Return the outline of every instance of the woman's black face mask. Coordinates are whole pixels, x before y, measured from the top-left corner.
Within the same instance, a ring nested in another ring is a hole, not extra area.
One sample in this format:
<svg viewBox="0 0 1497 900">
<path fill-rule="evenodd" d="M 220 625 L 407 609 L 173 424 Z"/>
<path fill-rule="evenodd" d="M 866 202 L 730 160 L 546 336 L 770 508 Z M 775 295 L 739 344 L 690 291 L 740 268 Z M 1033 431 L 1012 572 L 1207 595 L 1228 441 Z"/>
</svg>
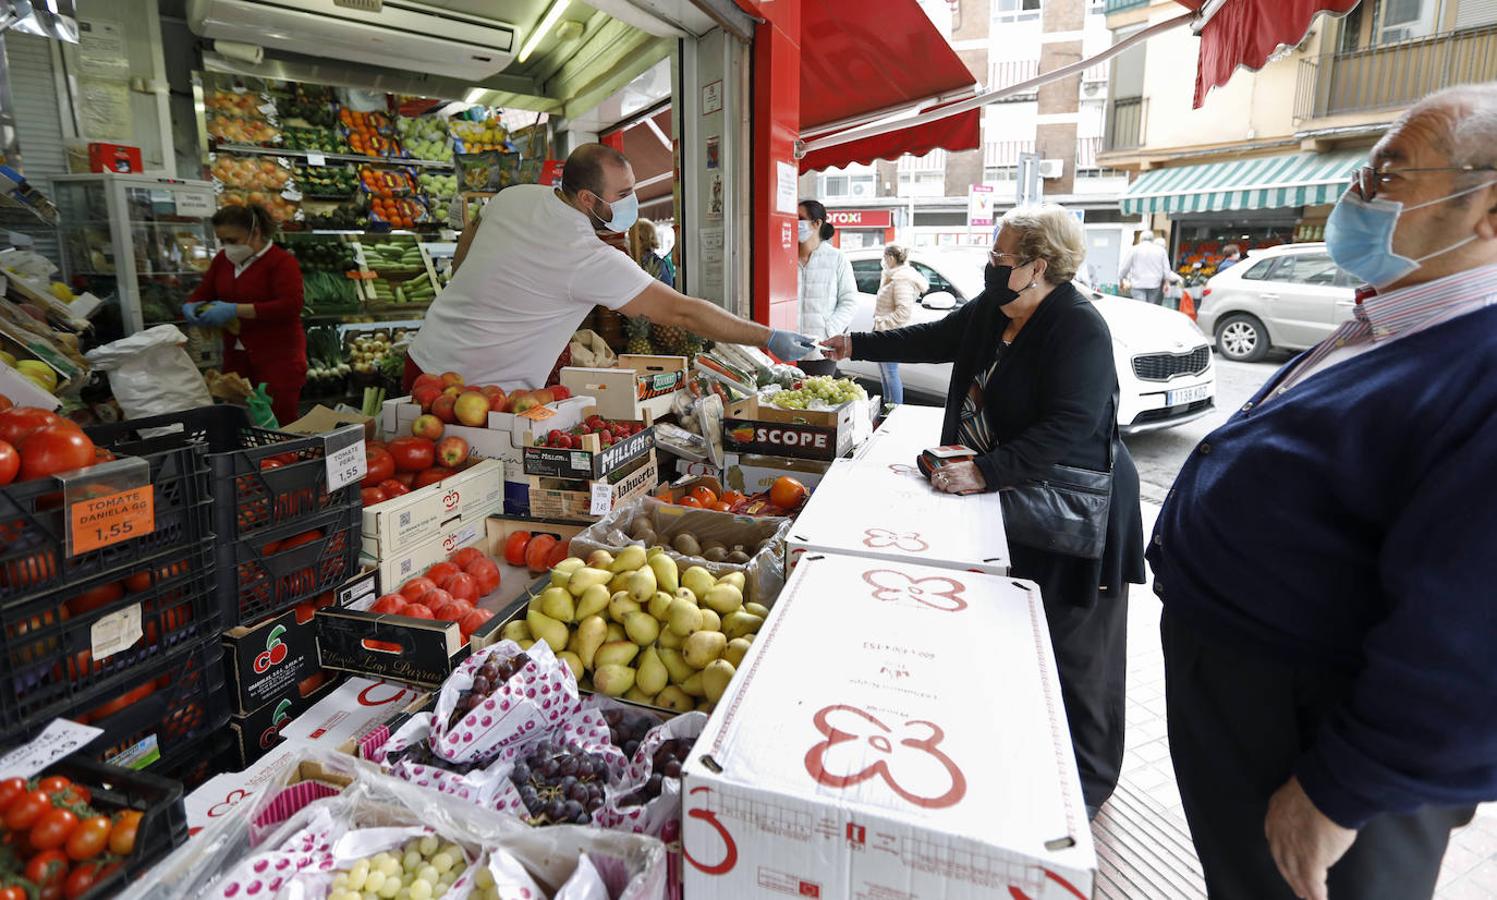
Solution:
<svg viewBox="0 0 1497 900">
<path fill-rule="evenodd" d="M 985 268 L 984 276 L 986 292 L 996 297 L 998 303 L 1001 307 L 1008 304 L 1019 298 L 1019 293 L 1009 288 L 1009 281 L 1013 266 L 1000 266 L 988 263 Z"/>
</svg>

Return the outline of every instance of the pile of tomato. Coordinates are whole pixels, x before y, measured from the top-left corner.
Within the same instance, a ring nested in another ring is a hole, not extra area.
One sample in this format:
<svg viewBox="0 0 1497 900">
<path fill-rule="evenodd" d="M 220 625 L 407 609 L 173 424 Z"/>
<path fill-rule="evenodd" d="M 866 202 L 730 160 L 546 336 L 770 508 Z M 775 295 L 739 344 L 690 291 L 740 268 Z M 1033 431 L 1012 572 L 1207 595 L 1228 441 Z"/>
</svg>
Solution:
<svg viewBox="0 0 1497 900">
<path fill-rule="evenodd" d="M 493 611 L 475 606 L 480 599 L 498 588 L 501 580 L 500 570 L 495 562 L 476 547 L 458 549 L 445 561 L 433 565 L 421 575 L 407 580 L 397 592 L 381 596 L 370 609 L 375 613 L 401 615 L 416 618 L 458 623 L 464 641 L 493 617 Z"/>
<path fill-rule="evenodd" d="M 810 493 L 803 483 L 791 476 L 781 476 L 774 481 L 769 491 L 749 496 L 735 490 L 728 490 L 719 495 L 706 486 L 696 485 L 677 498 L 669 485 L 664 485 L 656 492 L 656 499 L 677 505 L 755 516 L 786 516 L 794 513 L 804 504 Z"/>
<path fill-rule="evenodd" d="M 569 556 L 569 541 L 561 540 L 550 534 L 533 534 L 528 531 L 515 531 L 507 538 L 503 550 L 504 559 L 510 566 L 527 568 L 532 574 L 543 574 Z"/>
<path fill-rule="evenodd" d="M 7 397 L 0 395 L 0 485 L 39 478 L 88 466 L 114 458 L 108 451 L 97 449 L 93 442 L 77 424 L 50 411 L 31 407 L 15 407 Z"/>
<path fill-rule="evenodd" d="M 438 442 L 424 437 L 407 436 L 397 438 L 386 443 L 372 442 L 366 446 L 367 474 L 361 485 L 361 500 L 365 508 L 441 481 L 456 474 L 468 464 L 470 450 L 468 442 L 462 438 L 449 436 Z"/>
<path fill-rule="evenodd" d="M 0 781 L 0 879 L 0 900 L 75 900 L 87 894 L 95 884 L 109 878 L 134 851 L 142 812 L 128 809 L 106 814 L 91 807 L 91 789 L 58 774 L 36 779 L 10 778 Z"/>
</svg>

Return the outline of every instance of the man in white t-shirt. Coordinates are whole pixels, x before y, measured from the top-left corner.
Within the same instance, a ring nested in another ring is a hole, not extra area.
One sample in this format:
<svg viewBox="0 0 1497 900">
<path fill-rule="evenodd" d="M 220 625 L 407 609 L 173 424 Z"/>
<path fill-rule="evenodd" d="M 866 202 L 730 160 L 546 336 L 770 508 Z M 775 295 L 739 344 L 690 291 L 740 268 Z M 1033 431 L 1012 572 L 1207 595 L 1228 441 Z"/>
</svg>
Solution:
<svg viewBox="0 0 1497 900">
<path fill-rule="evenodd" d="M 645 316 L 654 324 L 679 326 L 706 339 L 765 347 L 784 361 L 800 359 L 815 348 L 812 339 L 743 320 L 706 301 L 684 296 L 649 275 L 628 256 L 598 238 L 595 229 L 623 233 L 638 219 L 632 167 L 621 153 L 598 143 L 578 147 L 565 162 L 561 188 L 522 184 L 504 190 L 488 202 L 476 224 L 465 231 L 455 256 L 456 275 L 429 308 L 422 328 L 410 347 L 407 385 L 421 372 L 456 371 L 469 384 L 493 384 L 506 388 L 541 388 L 577 327 L 596 304 L 632 317 Z"/>
</svg>

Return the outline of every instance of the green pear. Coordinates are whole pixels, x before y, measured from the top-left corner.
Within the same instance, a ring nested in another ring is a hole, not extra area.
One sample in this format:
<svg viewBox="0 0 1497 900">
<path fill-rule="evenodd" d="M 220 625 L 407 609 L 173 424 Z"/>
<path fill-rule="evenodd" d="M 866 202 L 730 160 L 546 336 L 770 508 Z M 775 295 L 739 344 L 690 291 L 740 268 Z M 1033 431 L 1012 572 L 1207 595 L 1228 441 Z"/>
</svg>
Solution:
<svg viewBox="0 0 1497 900">
<path fill-rule="evenodd" d="M 654 695 L 642 691 L 638 686 L 638 677 L 636 673 L 636 685 L 623 695 L 623 699 L 626 700 L 647 705 L 653 705 Z"/>
<path fill-rule="evenodd" d="M 634 685 L 636 674 L 635 670 L 626 665 L 610 664 L 599 667 L 593 674 L 593 680 L 594 688 L 599 692 L 612 697 L 619 697 L 629 691 Z"/>
<path fill-rule="evenodd" d="M 526 639 L 517 642 L 518 646 L 523 650 L 529 650 L 537 641 Z"/>
<path fill-rule="evenodd" d="M 668 613 L 673 598 L 672 594 L 658 590 L 648 603 L 647 609 L 649 613 L 662 623 L 668 622 Z"/>
<path fill-rule="evenodd" d="M 683 586 L 679 588 L 674 592 L 673 597 L 687 600 L 695 606 L 700 606 L 699 597 L 695 592 Z"/>
<path fill-rule="evenodd" d="M 586 590 L 576 602 L 575 618 L 579 621 L 588 617 L 599 614 L 608 608 L 611 596 L 606 585 L 593 585 Z"/>
<path fill-rule="evenodd" d="M 629 580 L 629 595 L 637 603 L 642 605 L 648 603 L 653 597 L 657 589 L 657 581 L 653 568 L 643 567 L 632 573 Z"/>
<path fill-rule="evenodd" d="M 700 610 L 701 618 L 701 626 L 699 630 L 712 631 L 721 631 L 721 619 L 719 615 L 711 609 L 704 608 Z"/>
<path fill-rule="evenodd" d="M 726 574 L 717 580 L 717 584 L 731 584 L 741 592 L 746 589 L 746 577 L 742 571 L 734 571 Z"/>
<path fill-rule="evenodd" d="M 609 615 L 612 620 L 622 624 L 630 612 L 641 611 L 641 606 L 627 592 L 619 592 L 612 595 L 609 605 Z"/>
<path fill-rule="evenodd" d="M 575 653 L 571 651 L 563 651 L 557 655 L 559 659 L 567 664 L 572 670 L 575 678 L 581 678 L 585 672 L 580 657 Z"/>
<path fill-rule="evenodd" d="M 759 616 L 767 619 L 770 610 L 765 606 L 761 604 L 753 602 L 745 602 L 743 609 L 750 614 Z"/>
<path fill-rule="evenodd" d="M 680 582 L 682 586 L 691 590 L 696 597 L 701 598 L 716 584 L 716 580 L 705 568 L 698 566 L 692 566 L 680 575 Z"/>
<path fill-rule="evenodd" d="M 716 703 L 710 700 L 704 699 L 696 703 L 695 711 L 710 715 L 715 709 Z"/>
<path fill-rule="evenodd" d="M 681 684 L 696 671 L 687 663 L 679 651 L 660 647 L 657 651 L 657 657 L 667 670 L 670 682 L 676 684 Z"/>
<path fill-rule="evenodd" d="M 608 551 L 604 549 L 599 549 L 592 552 L 587 559 L 587 567 L 613 571 L 612 567 L 615 561 L 615 557 Z"/>
<path fill-rule="evenodd" d="M 701 611 L 694 605 L 688 601 L 678 597 L 673 600 L 669 610 L 668 623 L 670 631 L 681 637 L 685 637 L 700 629 L 702 620 Z"/>
<path fill-rule="evenodd" d="M 599 648 L 594 657 L 594 668 L 595 672 L 611 665 L 628 666 L 636 656 L 640 649 L 639 645 L 627 640 L 606 642 Z"/>
<path fill-rule="evenodd" d="M 764 620 L 760 617 L 740 610 L 729 614 L 723 618 L 723 631 L 730 639 L 740 637 L 757 632 L 762 625 Z"/>
<path fill-rule="evenodd" d="M 680 650 L 684 645 L 685 638 L 676 634 L 667 627 L 662 629 L 657 639 L 657 644 L 662 648 L 667 648 L 676 650 Z"/>
<path fill-rule="evenodd" d="M 655 647 L 646 647 L 640 655 L 637 667 L 636 687 L 653 697 L 666 687 L 669 682 L 669 672 L 660 657 Z"/>
<path fill-rule="evenodd" d="M 552 568 L 550 574 L 550 582 L 552 586 L 565 587 L 572 574 L 586 564 L 581 558 L 570 557 L 565 559 Z"/>
<path fill-rule="evenodd" d="M 695 669 L 703 669 L 712 661 L 719 658 L 726 647 L 727 639 L 722 632 L 708 631 L 698 631 L 688 637 L 682 652 L 687 663 Z"/>
<path fill-rule="evenodd" d="M 630 577 L 632 576 L 632 572 L 625 571 L 613 574 L 609 582 L 608 587 L 610 594 L 615 594 L 628 591 Z"/>
<path fill-rule="evenodd" d="M 559 652 L 565 649 L 570 636 L 570 632 L 567 625 L 538 611 L 532 611 L 527 614 L 526 622 L 532 634 L 536 636 L 538 640 L 542 640 L 555 652 Z"/>
<path fill-rule="evenodd" d="M 622 624 L 615 622 L 607 622 L 606 641 L 622 641 L 627 640 L 627 634 Z"/>
<path fill-rule="evenodd" d="M 597 584 L 607 584 L 613 576 L 606 570 L 587 567 L 576 569 L 567 581 L 567 590 L 575 597 L 579 597 L 590 587 Z"/>
<path fill-rule="evenodd" d="M 607 639 L 607 624 L 600 616 L 592 615 L 582 621 L 576 629 L 574 652 L 578 655 L 587 671 L 593 669 L 595 654 Z"/>
<path fill-rule="evenodd" d="M 608 568 L 614 573 L 627 572 L 633 572 L 645 566 L 647 562 L 646 551 L 642 546 L 632 545 L 623 549 Z"/>
<path fill-rule="evenodd" d="M 715 611 L 721 615 L 727 615 L 743 608 L 743 599 L 741 590 L 731 584 L 721 583 L 711 588 L 703 597 L 703 605 Z"/>
<path fill-rule="evenodd" d="M 662 690 L 654 699 L 653 705 L 678 712 L 688 712 L 693 710 L 695 706 L 694 700 L 678 686 L 673 685 Z"/>
<path fill-rule="evenodd" d="M 718 659 L 711 662 L 702 672 L 702 680 L 707 699 L 715 703 L 723 696 L 736 671 L 733 664 L 723 659 Z"/>
<path fill-rule="evenodd" d="M 647 646 L 653 644 L 659 635 L 661 628 L 660 622 L 643 610 L 637 610 L 627 614 L 624 621 L 626 632 L 631 640 L 642 646 Z"/>
<path fill-rule="evenodd" d="M 685 693 L 694 698 L 704 699 L 706 696 L 706 691 L 702 672 L 696 672 L 684 682 L 680 686 Z"/>
<path fill-rule="evenodd" d="M 649 558 L 648 564 L 655 574 L 659 590 L 672 594 L 679 588 L 679 576 L 678 567 L 675 560 L 662 552 Z"/>
<path fill-rule="evenodd" d="M 553 587 L 544 591 L 541 596 L 540 612 L 560 622 L 567 623 L 573 622 L 576 612 L 576 604 L 574 598 L 567 590 Z"/>
<path fill-rule="evenodd" d="M 741 666 L 742 662 L 751 646 L 750 642 L 744 638 L 736 638 L 729 641 L 723 653 L 722 659 L 726 660 L 736 668 Z"/>
<path fill-rule="evenodd" d="M 501 632 L 501 639 L 514 641 L 529 640 L 533 639 L 529 627 L 525 621 L 517 619 L 506 623 Z"/>
</svg>

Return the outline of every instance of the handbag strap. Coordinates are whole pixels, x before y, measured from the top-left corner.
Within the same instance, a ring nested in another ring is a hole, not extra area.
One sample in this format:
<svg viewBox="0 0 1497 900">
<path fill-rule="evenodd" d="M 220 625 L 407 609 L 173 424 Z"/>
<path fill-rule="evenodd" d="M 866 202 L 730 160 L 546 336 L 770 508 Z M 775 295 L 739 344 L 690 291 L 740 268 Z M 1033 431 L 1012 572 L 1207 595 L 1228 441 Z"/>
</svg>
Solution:
<svg viewBox="0 0 1497 900">
<path fill-rule="evenodd" d="M 1118 418 L 1120 399 L 1119 389 L 1115 386 L 1112 396 L 1111 420 L 1112 424 L 1112 434 L 1108 444 L 1108 469 L 1109 475 L 1113 472 L 1115 461 L 1115 444 L 1121 440 L 1120 429 L 1118 425 Z"/>
</svg>

